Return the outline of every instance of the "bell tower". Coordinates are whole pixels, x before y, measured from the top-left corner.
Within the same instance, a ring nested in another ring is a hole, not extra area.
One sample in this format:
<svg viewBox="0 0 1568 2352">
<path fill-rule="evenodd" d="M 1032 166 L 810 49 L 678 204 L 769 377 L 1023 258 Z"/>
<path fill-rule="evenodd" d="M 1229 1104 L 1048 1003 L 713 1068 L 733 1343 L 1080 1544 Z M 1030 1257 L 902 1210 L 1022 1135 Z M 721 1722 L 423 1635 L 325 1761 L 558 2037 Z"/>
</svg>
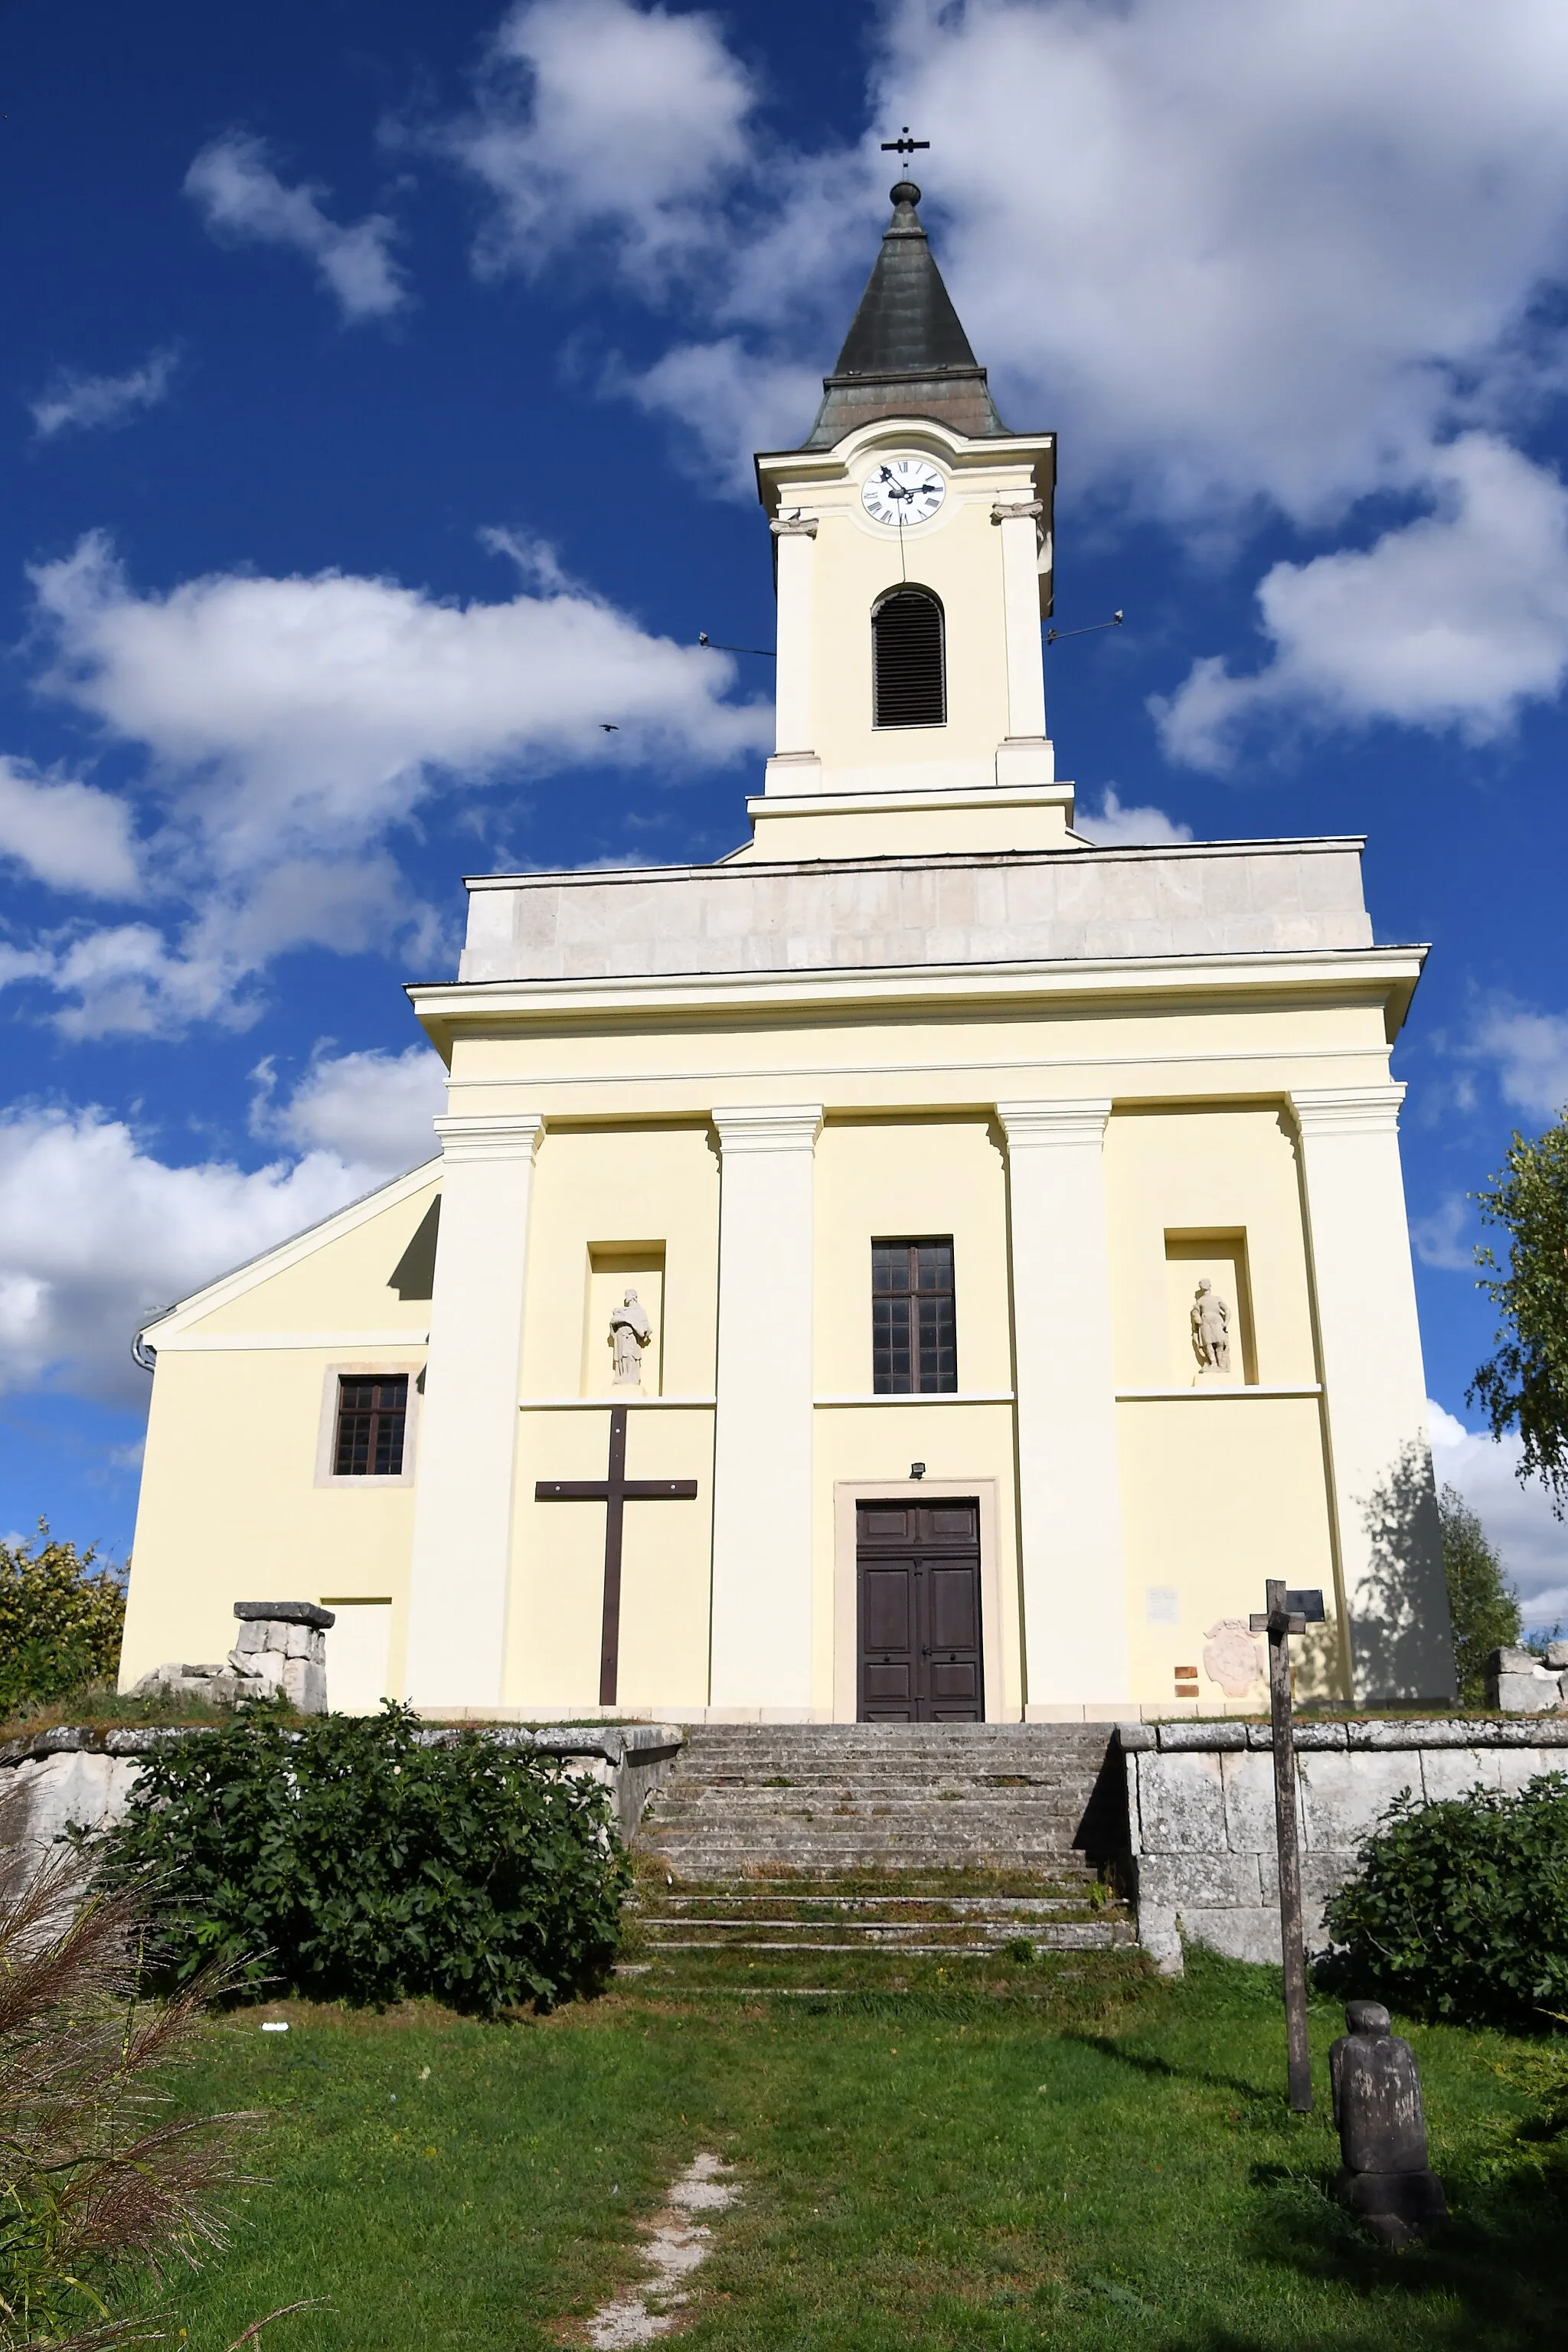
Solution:
<svg viewBox="0 0 1568 2352">
<path fill-rule="evenodd" d="M 1011 433 L 1003 423 L 938 268 L 918 211 L 921 190 L 906 178 L 891 189 L 892 217 L 809 435 L 801 447 L 756 457 L 759 494 L 773 534 L 777 605 L 777 733 L 763 794 L 748 803 L 755 838 L 741 856 L 788 859 L 933 850 L 985 851 L 1075 846 L 1072 785 L 1058 782 L 1046 724 L 1041 618 L 1050 611 L 1055 435 Z"/>
</svg>

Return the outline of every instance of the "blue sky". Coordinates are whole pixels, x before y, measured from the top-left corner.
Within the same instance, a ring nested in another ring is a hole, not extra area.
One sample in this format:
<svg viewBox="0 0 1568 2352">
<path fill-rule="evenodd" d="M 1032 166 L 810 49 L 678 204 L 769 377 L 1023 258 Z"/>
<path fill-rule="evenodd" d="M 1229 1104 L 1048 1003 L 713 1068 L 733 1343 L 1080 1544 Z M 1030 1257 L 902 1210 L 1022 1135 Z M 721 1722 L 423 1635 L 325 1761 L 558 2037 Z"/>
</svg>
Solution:
<svg viewBox="0 0 1568 2352">
<path fill-rule="evenodd" d="M 1463 1405 L 1493 1325 L 1473 1286 L 1470 1189 L 1568 1097 L 1563 688 L 1568 667 L 1568 18 L 1555 0 L 1160 0 L 658 11 L 617 0 L 280 0 L 199 9 L 184 0 L 0 3 L 0 169 L 9 235 L 0 411 L 0 1529 L 31 1524 L 128 1549 L 145 1387 L 126 1349 L 141 1316 L 422 1155 L 436 1093 L 399 983 L 452 971 L 465 869 L 715 856 L 737 842 L 767 737 L 768 664 L 701 653 L 696 636 L 768 644 L 771 570 L 747 453 L 800 438 L 876 247 L 889 174 L 877 142 L 911 121 L 943 272 L 1010 424 L 1060 431 L 1057 619 L 1065 628 L 1126 608 L 1126 627 L 1050 649 L 1050 724 L 1087 830 L 1115 838 L 1363 833 L 1378 938 L 1434 943 L 1397 1064 L 1439 1469 L 1473 1495 L 1541 1618 L 1568 1615 L 1568 1539 Z"/>
</svg>

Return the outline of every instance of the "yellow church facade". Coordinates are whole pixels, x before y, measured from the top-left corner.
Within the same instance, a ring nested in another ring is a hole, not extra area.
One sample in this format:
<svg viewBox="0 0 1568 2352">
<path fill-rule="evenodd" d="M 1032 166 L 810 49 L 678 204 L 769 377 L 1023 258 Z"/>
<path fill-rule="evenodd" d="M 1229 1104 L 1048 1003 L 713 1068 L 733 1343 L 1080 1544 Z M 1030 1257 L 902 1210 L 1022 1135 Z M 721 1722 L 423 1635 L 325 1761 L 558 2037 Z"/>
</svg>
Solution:
<svg viewBox="0 0 1568 2352">
<path fill-rule="evenodd" d="M 1040 620 L 1049 605 L 1055 438 L 1005 429 L 946 296 L 907 182 L 807 443 L 757 460 L 778 579 L 777 736 L 743 848 L 716 865 L 474 878 L 458 980 L 409 991 L 450 1082 L 432 1161 L 184 1302 L 145 1332 L 156 1365 L 122 1673 L 225 1653 L 237 1600 L 313 1600 L 334 1609 L 327 1681 L 334 1705 L 398 1695 L 437 1715 L 808 1721 L 1087 1719 L 1255 1707 L 1262 1663 L 1245 1633 L 1267 1577 L 1323 1590 L 1329 1616 L 1308 1668 L 1323 1695 L 1363 1701 L 1444 1696 L 1453 1689 L 1389 1052 L 1420 973 L 1421 950 L 1373 944 L 1354 839 L 1094 847 L 1078 835 L 1047 731 Z"/>
</svg>

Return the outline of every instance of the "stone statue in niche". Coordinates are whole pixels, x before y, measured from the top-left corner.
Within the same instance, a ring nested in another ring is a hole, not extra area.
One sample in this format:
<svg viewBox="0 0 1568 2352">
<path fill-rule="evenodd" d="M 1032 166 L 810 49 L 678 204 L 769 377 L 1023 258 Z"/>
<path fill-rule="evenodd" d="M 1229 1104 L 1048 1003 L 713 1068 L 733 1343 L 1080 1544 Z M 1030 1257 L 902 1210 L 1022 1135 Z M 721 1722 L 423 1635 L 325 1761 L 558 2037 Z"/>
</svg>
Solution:
<svg viewBox="0 0 1568 2352">
<path fill-rule="evenodd" d="M 641 1385 L 643 1353 L 651 1341 L 651 1325 L 635 1287 L 626 1289 L 623 1305 L 611 1312 L 608 1341 L 613 1352 L 615 1386 Z"/>
<path fill-rule="evenodd" d="M 1226 1373 L 1230 1370 L 1229 1309 L 1206 1277 L 1200 1279 L 1189 1318 L 1193 1347 L 1199 1367 L 1199 1376 L 1206 1372 Z"/>
</svg>

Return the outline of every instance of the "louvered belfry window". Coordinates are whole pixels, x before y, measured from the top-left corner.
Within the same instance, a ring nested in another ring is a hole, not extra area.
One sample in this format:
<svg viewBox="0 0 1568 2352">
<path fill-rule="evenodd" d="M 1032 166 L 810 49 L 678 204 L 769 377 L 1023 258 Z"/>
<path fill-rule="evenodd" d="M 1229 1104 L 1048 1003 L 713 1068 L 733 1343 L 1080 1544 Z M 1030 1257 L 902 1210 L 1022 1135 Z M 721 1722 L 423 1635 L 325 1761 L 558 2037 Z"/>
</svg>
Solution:
<svg viewBox="0 0 1568 2352">
<path fill-rule="evenodd" d="M 885 594 L 873 610 L 874 724 L 878 728 L 942 726 L 946 722 L 943 611 L 940 601 L 929 590 L 906 584 Z"/>
<path fill-rule="evenodd" d="M 873 1391 L 878 1394 L 953 1393 L 957 1391 L 953 1249 L 951 1238 L 873 1241 Z"/>
<path fill-rule="evenodd" d="M 334 1453 L 334 1475 L 399 1476 L 403 1470 L 408 1385 L 407 1375 L 377 1378 L 341 1376 Z"/>
</svg>

